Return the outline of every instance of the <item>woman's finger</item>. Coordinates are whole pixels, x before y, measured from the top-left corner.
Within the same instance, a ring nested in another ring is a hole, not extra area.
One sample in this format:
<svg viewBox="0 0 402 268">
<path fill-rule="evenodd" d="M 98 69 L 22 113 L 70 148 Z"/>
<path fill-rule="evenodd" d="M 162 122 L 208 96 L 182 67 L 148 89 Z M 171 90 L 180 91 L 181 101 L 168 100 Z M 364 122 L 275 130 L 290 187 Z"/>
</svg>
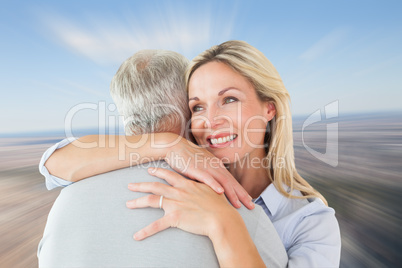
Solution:
<svg viewBox="0 0 402 268">
<path fill-rule="evenodd" d="M 249 209 L 253 209 L 255 208 L 255 204 L 253 203 L 252 198 L 247 192 L 241 185 L 233 187 L 235 192 L 236 192 L 236 195 L 244 206 L 245 206 Z"/>
<path fill-rule="evenodd" d="M 141 183 L 129 183 L 128 186 L 129 190 L 137 192 L 152 193 L 156 195 L 158 195 L 171 196 L 173 191 L 175 191 L 175 190 L 172 186 L 164 184 L 165 183 L 155 182 L 145 182 Z"/>
<path fill-rule="evenodd" d="M 187 182 L 188 179 L 184 177 L 176 172 L 167 169 L 159 168 L 150 168 L 149 170 L 148 168 L 149 175 L 150 174 L 164 180 L 168 183 L 174 187 L 179 187 L 183 185 L 183 183 Z"/>
<path fill-rule="evenodd" d="M 157 195 L 148 195 L 135 199 L 131 200 L 126 202 L 126 206 L 131 209 L 140 208 L 152 207 L 153 208 L 160 208 L 159 204 L 162 203 L 162 206 L 161 208 L 163 208 L 163 203 L 165 203 L 167 202 L 167 198 Z M 162 202 L 161 201 L 162 198 Z"/>
<path fill-rule="evenodd" d="M 232 186 L 233 185 L 228 184 L 224 184 L 225 190 L 225 194 L 228 199 L 233 206 L 237 208 L 240 208 L 241 206 L 241 204 L 237 195 L 235 191 Z"/>
<path fill-rule="evenodd" d="M 212 176 L 207 172 L 201 171 L 197 171 L 199 172 L 195 172 L 190 176 L 190 174 L 187 175 L 190 177 L 198 181 L 204 183 L 210 187 L 216 192 L 219 194 L 223 193 L 224 191 L 224 189 L 219 182 L 215 180 L 213 176 Z"/>
<path fill-rule="evenodd" d="M 165 158 L 166 162 L 176 171 L 192 179 L 205 184 L 212 188 L 216 193 L 220 194 L 224 192 L 222 185 L 218 181 L 213 178 L 215 177 L 209 173 L 216 168 L 215 166 L 211 167 L 210 163 L 206 162 L 207 165 L 204 164 L 201 168 L 197 168 L 197 162 L 196 167 L 188 166 L 184 167 L 182 161 L 173 161 L 169 158 Z M 221 164 L 217 158 L 213 158 L 218 161 L 222 168 L 224 168 L 223 164 Z M 172 158 L 175 154 L 171 154 Z M 205 162 L 208 159 L 204 159 Z M 208 167 L 211 168 L 206 169 Z"/>
<path fill-rule="evenodd" d="M 169 218 L 171 217 L 165 216 L 161 218 L 152 223 L 134 234 L 134 239 L 137 240 L 142 240 L 159 232 L 171 227 L 169 220 Z"/>
<path fill-rule="evenodd" d="M 210 172 L 214 172 L 215 173 L 211 176 L 212 180 L 216 181 L 217 180 L 223 187 L 226 196 L 230 202 L 234 207 L 239 208 L 241 207 L 241 204 L 239 200 L 239 197 L 236 192 L 234 188 L 234 185 L 238 184 L 241 188 L 243 188 L 232 176 L 228 171 L 227 174 L 223 174 L 218 171 L 213 170 L 209 170 Z M 212 178 L 212 176 L 217 179 L 216 180 Z M 246 191 L 244 189 L 244 192 L 248 195 Z"/>
<path fill-rule="evenodd" d="M 254 208 L 254 203 L 251 201 L 252 199 L 245 189 L 235 180 L 229 172 L 225 170 L 224 174 L 220 173 L 214 175 L 220 184 L 223 185 L 225 193 L 231 204 L 235 207 L 239 208 L 241 207 L 241 203 L 243 203 L 247 208 L 252 209 Z"/>
</svg>

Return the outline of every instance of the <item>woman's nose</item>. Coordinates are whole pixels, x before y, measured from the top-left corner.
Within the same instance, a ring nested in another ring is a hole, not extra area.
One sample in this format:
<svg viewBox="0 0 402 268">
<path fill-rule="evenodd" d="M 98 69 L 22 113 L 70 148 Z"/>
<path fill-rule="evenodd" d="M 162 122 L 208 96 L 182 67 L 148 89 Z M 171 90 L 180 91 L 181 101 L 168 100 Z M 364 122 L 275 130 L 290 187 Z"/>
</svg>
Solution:
<svg viewBox="0 0 402 268">
<path fill-rule="evenodd" d="M 208 112 L 202 115 L 192 117 L 192 127 L 195 128 L 213 129 L 218 127 L 225 123 L 225 122 L 228 118 L 224 115 L 220 113 L 219 109 L 209 109 Z"/>
<path fill-rule="evenodd" d="M 224 123 L 224 117 L 222 116 L 216 115 L 214 116 L 208 117 L 206 121 L 204 121 L 204 128 L 209 128 L 213 129 L 220 126 Z"/>
</svg>

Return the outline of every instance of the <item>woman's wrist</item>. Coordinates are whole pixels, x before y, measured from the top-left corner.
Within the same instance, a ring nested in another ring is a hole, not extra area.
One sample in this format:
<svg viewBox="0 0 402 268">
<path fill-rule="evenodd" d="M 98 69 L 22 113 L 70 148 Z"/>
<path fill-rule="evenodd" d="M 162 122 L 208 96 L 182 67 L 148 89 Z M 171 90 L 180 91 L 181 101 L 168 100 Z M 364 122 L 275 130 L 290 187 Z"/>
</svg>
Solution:
<svg viewBox="0 0 402 268">
<path fill-rule="evenodd" d="M 246 226 L 241 216 L 234 207 L 229 205 L 230 208 L 219 214 L 219 216 L 215 216 L 209 237 L 213 243 L 215 251 L 217 255 L 220 266 L 237 267 L 266 267 L 260 256 L 256 247 L 249 234 Z"/>
<path fill-rule="evenodd" d="M 172 160 L 172 156 L 171 154 L 177 155 L 183 157 L 183 155 L 180 155 L 180 151 L 188 145 L 184 143 L 189 143 L 191 142 L 187 140 L 181 136 L 177 134 L 168 132 L 170 133 L 156 133 L 155 136 L 155 142 L 156 146 L 162 150 L 163 154 L 164 160 Z"/>
<path fill-rule="evenodd" d="M 120 136 L 121 141 L 118 143 L 123 144 L 122 148 L 126 148 L 124 153 L 128 159 L 133 158 L 132 153 L 142 162 L 147 162 L 151 161 L 164 160 L 169 151 L 171 151 L 171 147 L 176 143 L 179 136 L 175 134 L 171 133 L 151 133 L 147 134 L 128 136 Z"/>
<path fill-rule="evenodd" d="M 208 235 L 212 242 L 216 242 L 223 241 L 228 234 L 234 229 L 238 228 L 237 226 L 245 223 L 244 222 L 241 216 L 233 206 L 232 207 L 228 202 L 227 206 L 218 213 L 214 213 L 211 218 L 211 225 L 209 226 Z"/>
</svg>

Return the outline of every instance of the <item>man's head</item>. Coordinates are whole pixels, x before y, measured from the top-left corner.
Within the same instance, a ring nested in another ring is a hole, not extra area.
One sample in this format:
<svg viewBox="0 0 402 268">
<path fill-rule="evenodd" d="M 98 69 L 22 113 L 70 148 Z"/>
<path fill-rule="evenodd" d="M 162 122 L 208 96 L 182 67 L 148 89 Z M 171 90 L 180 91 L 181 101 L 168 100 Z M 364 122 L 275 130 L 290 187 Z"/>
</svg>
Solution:
<svg viewBox="0 0 402 268">
<path fill-rule="evenodd" d="M 127 135 L 132 135 L 159 132 L 177 132 L 184 131 L 184 127 L 190 116 L 187 94 L 185 87 L 184 75 L 189 62 L 185 57 L 175 52 L 163 50 L 141 50 L 128 59 L 122 64 L 112 80 L 110 88 L 111 94 L 119 112 L 124 118 L 125 131 Z"/>
</svg>

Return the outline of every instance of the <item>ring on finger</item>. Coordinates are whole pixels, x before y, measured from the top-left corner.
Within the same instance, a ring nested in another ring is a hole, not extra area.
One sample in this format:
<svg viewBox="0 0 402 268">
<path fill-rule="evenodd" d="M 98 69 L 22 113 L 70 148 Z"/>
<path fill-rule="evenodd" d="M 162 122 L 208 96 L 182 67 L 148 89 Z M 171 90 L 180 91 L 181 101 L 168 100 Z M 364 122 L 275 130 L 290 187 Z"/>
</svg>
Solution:
<svg viewBox="0 0 402 268">
<path fill-rule="evenodd" d="M 162 209 L 163 200 L 164 196 L 162 194 L 160 197 L 159 204 L 159 208 Z"/>
</svg>

